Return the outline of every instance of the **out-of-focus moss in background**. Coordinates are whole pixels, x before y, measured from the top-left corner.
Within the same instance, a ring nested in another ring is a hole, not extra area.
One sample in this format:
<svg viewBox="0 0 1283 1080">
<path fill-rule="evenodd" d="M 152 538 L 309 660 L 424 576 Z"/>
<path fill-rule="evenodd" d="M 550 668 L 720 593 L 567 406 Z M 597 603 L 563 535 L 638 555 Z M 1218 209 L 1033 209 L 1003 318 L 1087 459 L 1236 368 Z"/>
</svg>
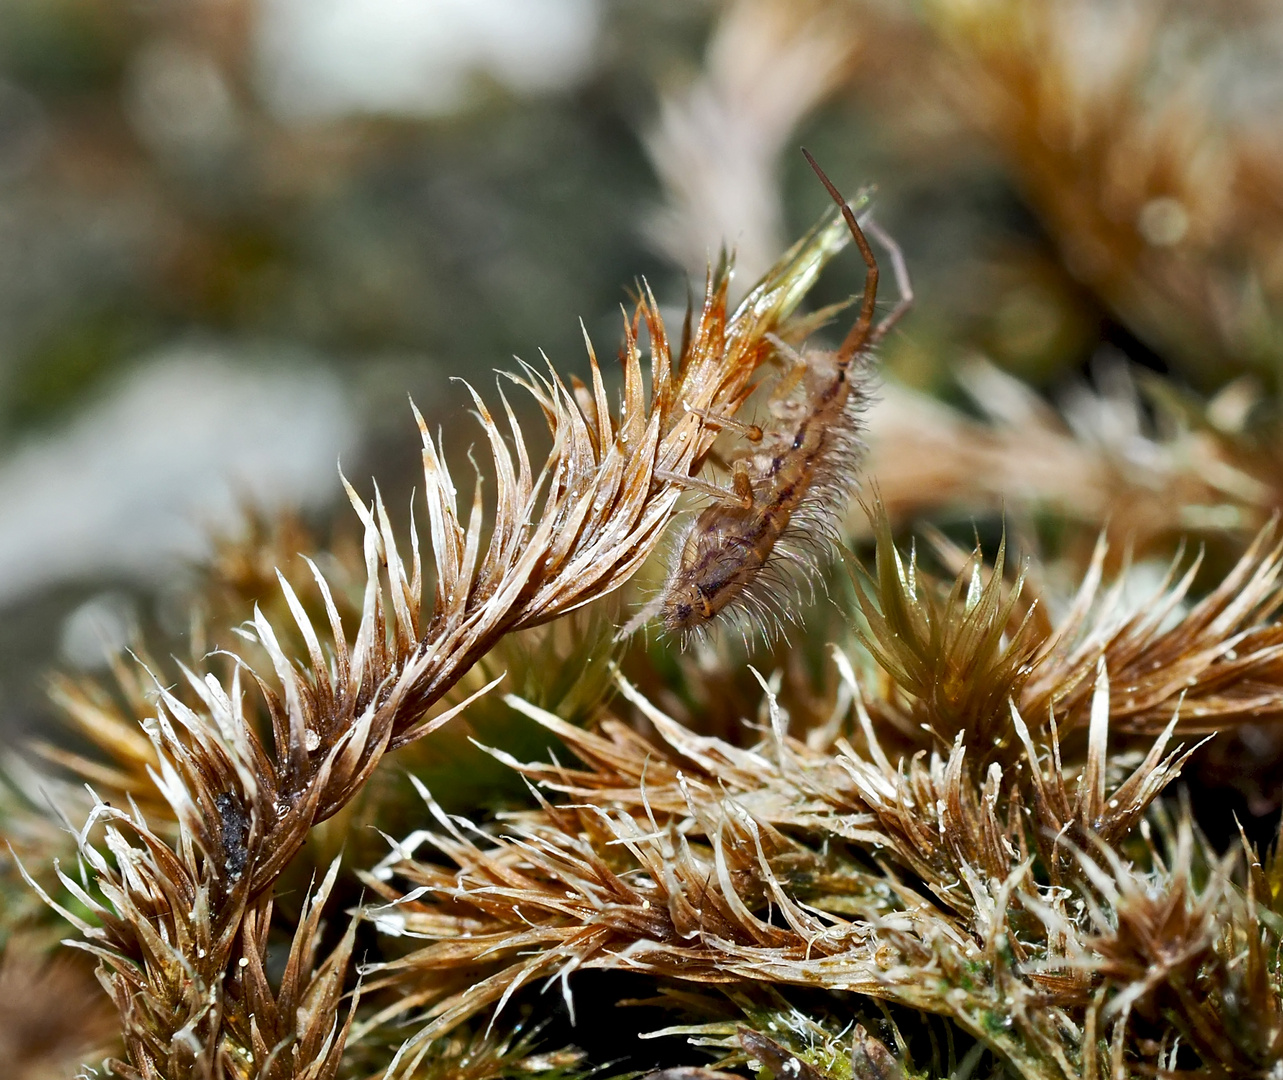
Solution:
<svg viewBox="0 0 1283 1080">
<path fill-rule="evenodd" d="M 0 499 L 0 679 L 6 724 L 27 723 L 42 710 L 38 673 L 54 663 L 94 664 L 100 635 L 119 640 L 133 622 L 166 618 L 177 633 L 185 614 L 163 596 L 184 559 L 201 554 L 208 530 L 234 528 L 239 503 L 324 509 L 339 496 L 336 457 L 357 477 L 375 467 L 394 484 L 416 455 L 408 392 L 436 424 L 463 411 L 446 378 L 453 373 L 484 381 L 515 352 L 536 360 L 539 347 L 573 370 L 583 353 L 578 315 L 610 354 L 626 286 L 638 275 L 675 278 L 639 236 L 640 207 L 660 198 L 636 134 L 650 107 L 652 71 L 678 53 L 694 66 L 710 9 L 678 3 L 607 8 L 594 0 L 320 2 L 221 0 L 174 5 L 87 0 L 5 0 L 0 6 Z"/>
<path fill-rule="evenodd" d="M 408 487 L 417 449 L 404 394 L 411 393 L 432 422 L 456 427 L 465 403 L 449 374 L 487 381 L 490 370 L 546 349 L 562 370 L 583 368 L 580 316 L 603 355 L 613 353 L 627 287 L 643 274 L 674 313 L 720 241 L 738 245 L 747 278 L 816 217 L 826 199 L 794 148 L 804 141 L 845 190 L 876 182 L 879 218 L 905 246 L 920 300 L 884 359 L 889 379 L 954 398 L 957 366 L 982 355 L 1054 396 L 1108 350 L 1208 393 L 1247 372 L 1269 389 L 1277 378 L 1283 271 L 1283 156 L 1276 117 L 1283 98 L 1283 27 L 1274 4 L 1084 0 L 833 0 L 187 0 L 0 0 L 0 725 L 31 727 L 44 709 L 38 678 L 51 664 L 95 665 L 101 637 L 121 641 L 139 621 L 181 636 L 185 617 L 178 572 L 247 503 L 324 514 L 340 494 L 334 465 Z M 825 279 L 821 301 L 858 289 L 861 267 L 852 260 Z"/>
</svg>

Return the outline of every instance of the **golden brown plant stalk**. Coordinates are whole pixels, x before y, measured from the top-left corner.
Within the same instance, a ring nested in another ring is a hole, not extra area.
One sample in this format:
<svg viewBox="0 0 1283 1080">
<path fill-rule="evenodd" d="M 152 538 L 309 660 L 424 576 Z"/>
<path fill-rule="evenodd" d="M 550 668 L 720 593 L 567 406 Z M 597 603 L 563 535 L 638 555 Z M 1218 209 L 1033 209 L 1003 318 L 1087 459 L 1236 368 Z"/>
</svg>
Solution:
<svg viewBox="0 0 1283 1080">
<path fill-rule="evenodd" d="M 96 775 L 126 793 L 144 771 L 165 802 L 159 822 L 99 801 L 81 833 L 80 844 L 100 898 L 63 873 L 62 882 L 97 919 L 96 925 L 61 907 L 100 962 L 100 976 L 120 1010 L 129 1061 L 112 1065 L 123 1076 L 322 1080 L 335 1074 L 348 1030 L 333 1014 L 351 940 L 320 962 L 315 957 L 316 915 L 334 877 L 328 874 L 298 927 L 286 979 L 274 989 L 263 977 L 274 885 L 316 824 L 337 813 L 360 792 L 385 754 L 441 726 L 472 698 L 436 714 L 432 709 L 504 635 L 550 621 L 620 587 L 653 551 L 678 507 L 679 487 L 655 480 L 657 471 L 687 475 L 699 470 L 717 434 L 702 417 L 733 414 L 750 392 L 754 370 L 775 350 L 767 335 L 789 334 L 787 321 L 827 261 L 847 243 L 844 224 L 833 220 L 799 242 L 732 312 L 727 307 L 728 270 L 711 273 L 701 309 L 679 352 L 673 352 L 653 297 L 646 291 L 625 327 L 623 404 L 614 416 L 592 351 L 590 388 L 527 367 L 511 380 L 532 396 L 547 423 L 552 448 L 536 471 L 515 413 L 500 393 L 510 435 L 506 439 L 479 395 L 469 388 L 492 453 L 496 503 L 488 514 L 479 481 L 465 521 L 441 450 L 420 421 L 432 560 L 425 574 L 417 531 L 411 529 L 408 563 L 401 555 L 380 494 L 368 507 L 347 487 L 364 527 L 365 591 L 357 627 L 345 627 L 325 577 L 313 566 L 314 586 L 328 626 L 318 630 L 292 585 L 280 580 L 303 656 L 286 652 L 286 636 L 256 611 L 251 633 L 272 669 L 258 673 L 240 656 L 229 678 L 187 669 L 183 693 L 160 687 L 153 718 L 142 721 L 150 749 L 125 734 L 129 717 L 120 715 L 101 733 L 112 747 L 127 746 L 126 776 Z M 643 326 L 651 341 L 650 389 L 644 387 L 639 339 Z M 105 828 L 106 855 L 89 838 L 97 825 Z M 266 730 L 249 687 L 261 694 Z"/>
</svg>

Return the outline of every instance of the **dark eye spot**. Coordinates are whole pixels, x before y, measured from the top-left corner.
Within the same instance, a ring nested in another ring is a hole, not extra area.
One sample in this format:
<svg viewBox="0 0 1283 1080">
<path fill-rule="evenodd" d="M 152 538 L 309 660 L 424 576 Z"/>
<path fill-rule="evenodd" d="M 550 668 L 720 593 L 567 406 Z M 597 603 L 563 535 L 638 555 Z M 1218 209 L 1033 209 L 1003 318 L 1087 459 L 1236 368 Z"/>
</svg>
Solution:
<svg viewBox="0 0 1283 1080">
<path fill-rule="evenodd" d="M 239 801 L 230 793 L 221 793 L 215 797 L 215 804 L 220 814 L 221 834 L 224 857 L 225 870 L 233 880 L 238 879 L 245 869 L 248 859 L 247 842 L 249 830 L 249 821 Z"/>
<path fill-rule="evenodd" d="M 800 430 L 795 436 L 792 445 L 794 449 L 798 449 L 802 446 L 804 439 L 804 434 Z"/>
<path fill-rule="evenodd" d="M 679 620 L 685 620 L 690 617 L 692 610 L 692 606 L 689 604 L 678 604 L 676 608 L 676 613 Z"/>
</svg>

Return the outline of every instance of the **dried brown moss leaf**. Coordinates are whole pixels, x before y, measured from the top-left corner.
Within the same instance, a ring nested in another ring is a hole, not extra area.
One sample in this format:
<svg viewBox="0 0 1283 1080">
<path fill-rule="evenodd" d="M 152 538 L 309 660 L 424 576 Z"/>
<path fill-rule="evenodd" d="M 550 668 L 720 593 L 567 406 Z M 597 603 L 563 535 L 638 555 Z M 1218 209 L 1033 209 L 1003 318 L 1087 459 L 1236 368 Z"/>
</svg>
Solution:
<svg viewBox="0 0 1283 1080">
<path fill-rule="evenodd" d="M 384 754 L 444 724 L 472 699 L 435 712 L 435 706 L 503 636 L 556 618 L 620 587 L 652 552 L 677 509 L 679 487 L 655 480 L 656 471 L 690 475 L 700 468 L 718 432 L 702 418 L 733 413 L 750 391 L 754 370 L 776 349 L 772 343 L 827 261 L 848 242 L 843 223 L 834 219 L 803 238 L 732 312 L 727 305 L 728 268 L 710 275 L 699 316 L 677 355 L 672 352 L 655 300 L 646 291 L 625 328 L 623 401 L 615 416 L 590 346 L 591 387 L 567 387 L 552 368 L 511 377 L 542 410 L 552 445 L 537 470 L 514 412 L 502 394 L 507 439 L 477 393 L 468 387 L 491 451 L 496 503 L 488 513 L 478 481 L 466 520 L 458 511 L 455 486 L 441 451 L 420 420 L 432 559 L 425 573 L 417 530 L 411 528 L 408 558 L 402 557 L 380 494 L 368 507 L 347 487 L 364 528 L 365 590 L 357 627 L 346 627 L 328 583 L 309 563 L 326 627 L 319 629 L 288 579 L 277 575 L 294 627 L 287 637 L 257 609 L 249 632 L 271 669 L 257 671 L 239 655 L 230 678 L 184 669 L 183 692 L 157 687 L 154 719 L 142 724 L 151 750 L 127 734 L 127 717 L 113 716 L 102 737 L 127 760 L 98 777 L 128 794 L 140 774 L 149 777 L 162 824 L 152 828 L 138 805 L 129 813 L 98 802 L 81 836 L 81 852 L 104 899 L 96 899 L 65 874 L 61 882 L 96 916 L 97 926 L 60 907 L 82 934 L 121 1013 L 130 1063 L 119 1068 L 140 1076 L 231 1076 L 244 1056 L 270 1056 L 272 1078 L 332 1076 L 346 1029 L 298 1028 L 285 1005 L 275 1014 L 252 955 L 263 945 L 273 886 L 316 824 L 336 814 L 360 792 Z M 336 974 L 324 965 L 310 979 L 308 994 L 332 1002 Z M 639 338 L 644 326 L 651 342 L 650 388 L 644 386 Z M 265 733 L 246 681 L 256 684 L 269 720 Z M 104 824 L 108 856 L 90 842 L 89 829 Z M 297 1005 L 296 971 L 276 993 Z M 237 1020 L 237 1002 L 257 1003 L 249 1020 Z M 315 928 L 300 925 L 305 955 Z M 81 700 L 82 719 L 104 712 Z M 301 657 L 286 650 L 290 637 L 302 643 Z"/>
<path fill-rule="evenodd" d="M 948 1016 L 1030 1076 L 1076 1076 L 1082 1023 L 1102 982 L 1080 964 L 1075 950 L 1087 932 L 1083 904 L 1096 885 L 1081 869 L 1073 837 L 1113 852 L 1188 756 L 1164 753 L 1165 739 L 1125 778 L 1109 765 L 1099 733 L 1085 764 L 1037 752 L 1017 715 L 1024 753 L 1009 764 L 977 768 L 960 736 L 952 750 L 891 763 L 865 713 L 860 716 L 869 750 L 861 754 L 843 741 L 821 751 L 789 737 L 768 690 L 772 725 L 758 745 L 743 749 L 683 730 L 625 685 L 624 693 L 645 711 L 660 739 L 653 743 L 608 720 L 599 733 L 582 731 L 527 705 L 522 710 L 560 736 L 581 766 L 512 764 L 558 798 L 485 829 L 442 813 L 425 790 L 435 824 L 406 838 L 366 881 L 387 900 L 366 915 L 388 934 L 429 943 L 372 970 L 373 986 L 395 992 L 380 1020 L 422 1009 L 417 1046 L 484 1008 L 501 1008 L 523 986 L 539 979 L 568 982 L 577 968 L 629 970 L 679 982 L 735 985 L 743 980 L 855 992 Z M 1097 686 L 1097 716 L 1108 720 L 1108 680 Z"/>
<path fill-rule="evenodd" d="M 1273 524 L 1263 527 L 1231 570 L 1200 601 L 1187 602 L 1202 563 L 1199 557 L 1182 570 L 1179 554 L 1151 595 L 1140 601 L 1128 598 L 1126 572 L 1107 589 L 1102 585 L 1108 546 L 1102 534 L 1077 592 L 1057 619 L 1048 616 L 1046 598 L 1028 594 L 1023 572 L 1010 586 L 1003 583 L 1000 571 L 1006 544 L 1000 545 L 996 570 L 986 575 L 975 552 L 953 582 L 938 582 L 896 551 L 887 516 L 879 505 L 872 516 L 877 537 L 876 571 L 865 575 L 859 601 L 868 630 L 862 640 L 899 693 L 876 703 L 877 710 L 910 737 L 921 726 L 944 746 L 963 733 L 971 753 L 1004 760 L 1015 746 L 1007 702 L 1014 701 L 1030 726 L 1050 737 L 1080 741 L 1090 724 L 1102 664 L 1115 691 L 1108 695 L 1109 729 L 1120 736 L 1154 736 L 1173 724 L 1181 735 L 1204 734 L 1248 723 L 1274 722 L 1283 717 L 1283 628 L 1274 620 L 1283 602 L 1283 549 Z"/>
</svg>

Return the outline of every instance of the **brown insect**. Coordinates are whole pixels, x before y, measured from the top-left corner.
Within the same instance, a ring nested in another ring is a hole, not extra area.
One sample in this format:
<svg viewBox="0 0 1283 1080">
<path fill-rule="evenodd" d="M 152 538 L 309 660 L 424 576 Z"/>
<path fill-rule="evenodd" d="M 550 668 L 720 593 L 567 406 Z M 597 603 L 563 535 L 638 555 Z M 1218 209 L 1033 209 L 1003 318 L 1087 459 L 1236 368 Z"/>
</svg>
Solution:
<svg viewBox="0 0 1283 1080">
<path fill-rule="evenodd" d="M 868 269 L 858 316 L 837 351 L 808 349 L 800 353 L 776 338 L 777 353 L 792 366 L 775 387 L 768 409 L 774 422 L 768 428 L 707 414 L 706 421 L 739 434 L 749 444 L 730 459 L 731 489 L 680 474 L 657 472 L 656 477 L 709 495 L 716 501 L 697 516 L 676 549 L 676 560 L 657 603 L 665 629 L 686 635 L 703 630 L 722 614 L 740 617 L 743 631 L 756 622 L 768 634 L 789 617 L 790 567 L 813 574 L 819 556 L 840 542 L 839 523 L 856 489 L 856 471 L 863 452 L 861 414 L 868 401 L 867 360 L 873 347 L 885 337 L 914 299 L 900 248 L 871 220 L 864 226 L 890 253 L 901 298 L 881 322 L 874 323 L 879 273 L 877 260 L 851 207 L 805 149 L 806 159 L 840 209 Z"/>
</svg>

